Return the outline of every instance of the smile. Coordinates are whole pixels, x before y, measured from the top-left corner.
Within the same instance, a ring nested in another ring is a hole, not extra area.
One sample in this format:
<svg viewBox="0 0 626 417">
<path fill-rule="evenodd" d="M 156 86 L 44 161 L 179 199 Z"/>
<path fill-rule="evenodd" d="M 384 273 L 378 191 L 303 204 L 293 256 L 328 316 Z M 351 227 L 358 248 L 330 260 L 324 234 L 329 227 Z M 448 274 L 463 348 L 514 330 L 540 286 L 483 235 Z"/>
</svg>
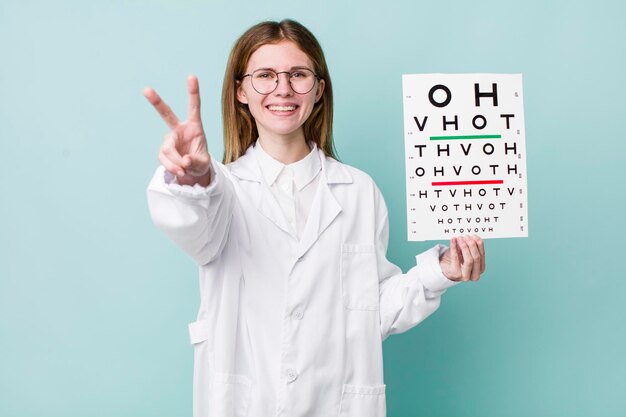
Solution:
<svg viewBox="0 0 626 417">
<path fill-rule="evenodd" d="M 296 108 L 297 107 L 293 105 L 285 106 L 273 105 L 267 106 L 267 107 L 270 111 L 277 112 L 290 112 L 295 110 Z"/>
</svg>

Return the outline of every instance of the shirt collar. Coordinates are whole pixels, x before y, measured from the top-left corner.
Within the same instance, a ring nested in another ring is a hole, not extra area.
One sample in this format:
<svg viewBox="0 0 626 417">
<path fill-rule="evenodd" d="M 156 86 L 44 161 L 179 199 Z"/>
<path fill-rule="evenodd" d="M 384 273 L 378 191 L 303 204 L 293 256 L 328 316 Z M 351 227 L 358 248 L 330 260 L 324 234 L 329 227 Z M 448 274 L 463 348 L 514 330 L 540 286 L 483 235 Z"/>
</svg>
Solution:
<svg viewBox="0 0 626 417">
<path fill-rule="evenodd" d="M 271 186 L 276 180 L 285 165 L 271 157 L 262 147 L 258 139 L 254 145 L 254 152 L 261 171 L 263 177 L 268 185 Z"/>
<path fill-rule="evenodd" d="M 274 159 L 265 151 L 258 140 L 254 146 L 255 152 L 263 177 L 268 185 L 271 187 L 284 168 L 287 166 L 292 170 L 295 185 L 298 190 L 300 190 L 312 181 L 321 169 L 321 165 L 315 142 L 308 142 L 311 147 L 311 151 L 302 159 L 296 162 L 286 165 Z"/>
</svg>

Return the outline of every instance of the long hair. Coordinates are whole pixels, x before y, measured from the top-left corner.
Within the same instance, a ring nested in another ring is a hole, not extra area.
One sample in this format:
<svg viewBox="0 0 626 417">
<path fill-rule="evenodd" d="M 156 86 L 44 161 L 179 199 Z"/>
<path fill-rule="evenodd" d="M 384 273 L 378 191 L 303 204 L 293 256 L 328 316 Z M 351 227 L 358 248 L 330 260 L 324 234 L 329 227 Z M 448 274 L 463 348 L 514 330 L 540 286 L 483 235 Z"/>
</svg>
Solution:
<svg viewBox="0 0 626 417">
<path fill-rule="evenodd" d="M 258 133 L 255 121 L 247 106 L 237 100 L 236 91 L 243 76 L 251 56 L 257 49 L 266 44 L 275 44 L 284 40 L 292 41 L 312 60 L 314 72 L 326 83 L 321 99 L 316 103 L 312 112 L 303 125 L 305 139 L 316 143 L 319 148 L 328 156 L 335 157 L 336 153 L 332 141 L 333 102 L 332 95 L 332 86 L 325 58 L 320 44 L 311 32 L 301 24 L 293 20 L 286 19 L 279 22 L 271 21 L 262 22 L 248 29 L 236 42 L 230 55 L 225 73 L 222 94 L 222 105 L 224 136 L 224 152 L 223 163 L 227 164 L 234 161 L 244 154 L 246 150 L 258 137 Z"/>
</svg>

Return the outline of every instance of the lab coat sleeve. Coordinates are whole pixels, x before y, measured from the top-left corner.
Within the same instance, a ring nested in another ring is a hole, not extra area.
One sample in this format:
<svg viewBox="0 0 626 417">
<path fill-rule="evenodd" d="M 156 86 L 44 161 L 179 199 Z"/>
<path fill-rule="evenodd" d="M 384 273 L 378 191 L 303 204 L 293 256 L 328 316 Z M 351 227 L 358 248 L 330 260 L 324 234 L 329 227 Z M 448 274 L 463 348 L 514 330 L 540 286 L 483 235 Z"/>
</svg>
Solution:
<svg viewBox="0 0 626 417">
<path fill-rule="evenodd" d="M 395 265 L 387 260 L 386 255 L 389 235 L 388 216 L 387 208 L 380 192 L 377 189 L 376 202 L 376 241 L 377 261 L 379 278 L 381 331 L 383 341 L 390 335 L 405 332 L 425 319 L 439 307 L 441 296 L 448 287 L 458 284 L 446 278 L 442 272 L 439 262 L 439 257 L 447 248 L 439 244 L 416 256 L 416 265 L 405 274 Z"/>
<path fill-rule="evenodd" d="M 233 210 L 236 200 L 235 193 L 231 181 L 227 178 L 224 166 L 212 159 L 212 180 L 210 186 L 204 187 L 197 184 L 193 186 L 177 184 L 174 176 L 168 172 L 161 166 L 157 169 L 148 188 L 147 194 L 149 210 L 154 223 L 161 230 L 200 265 L 204 265 L 217 257 L 225 245 L 231 223 Z"/>
</svg>

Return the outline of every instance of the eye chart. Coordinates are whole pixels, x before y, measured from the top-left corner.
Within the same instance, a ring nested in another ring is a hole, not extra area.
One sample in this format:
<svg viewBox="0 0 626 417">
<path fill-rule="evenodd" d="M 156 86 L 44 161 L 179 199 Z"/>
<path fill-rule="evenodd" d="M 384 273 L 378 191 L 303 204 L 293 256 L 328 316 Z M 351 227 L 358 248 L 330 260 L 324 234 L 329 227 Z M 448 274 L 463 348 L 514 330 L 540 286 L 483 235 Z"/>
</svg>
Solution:
<svg viewBox="0 0 626 417">
<path fill-rule="evenodd" d="M 526 161 L 522 82 L 522 74 L 418 74 L 403 76 L 403 80 L 408 236 L 408 241 L 445 240 L 457 235 L 476 234 L 483 238 L 528 237 Z"/>
</svg>

